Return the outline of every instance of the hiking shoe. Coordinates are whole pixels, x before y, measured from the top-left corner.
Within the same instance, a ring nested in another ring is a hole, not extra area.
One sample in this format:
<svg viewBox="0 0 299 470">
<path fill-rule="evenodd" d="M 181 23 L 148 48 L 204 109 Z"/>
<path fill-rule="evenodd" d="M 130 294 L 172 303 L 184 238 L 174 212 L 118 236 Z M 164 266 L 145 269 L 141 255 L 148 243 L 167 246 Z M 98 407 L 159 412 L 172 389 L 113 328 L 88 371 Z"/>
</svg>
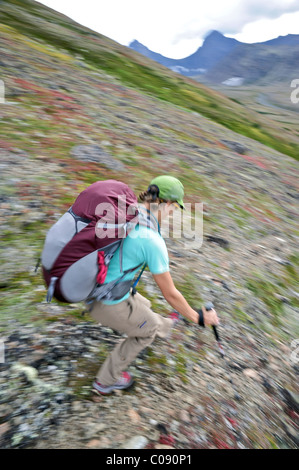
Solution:
<svg viewBox="0 0 299 470">
<path fill-rule="evenodd" d="M 98 394 L 101 395 L 109 394 L 110 393 L 114 390 L 122 390 L 127 389 L 133 385 L 134 381 L 134 380 L 130 373 L 126 372 L 123 372 L 120 378 L 117 382 L 112 385 L 103 385 L 98 382 L 99 381 L 94 381 L 93 386 L 93 391 Z"/>
</svg>

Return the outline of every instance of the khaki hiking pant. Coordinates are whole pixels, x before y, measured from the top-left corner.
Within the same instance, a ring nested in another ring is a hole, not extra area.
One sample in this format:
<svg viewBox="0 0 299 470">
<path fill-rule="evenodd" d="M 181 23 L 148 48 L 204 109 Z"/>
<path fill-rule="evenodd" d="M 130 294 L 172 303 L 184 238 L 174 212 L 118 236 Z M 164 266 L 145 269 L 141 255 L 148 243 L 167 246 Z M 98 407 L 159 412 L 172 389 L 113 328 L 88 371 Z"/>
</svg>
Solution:
<svg viewBox="0 0 299 470">
<path fill-rule="evenodd" d="M 157 336 L 161 338 L 169 337 L 173 323 L 170 318 L 165 318 L 151 310 L 151 302 L 136 292 L 135 295 L 115 305 L 107 305 L 100 302 L 95 302 L 92 307 L 91 312 L 91 316 L 102 325 L 109 327 L 119 332 L 127 335 L 127 337 L 119 342 L 107 358 L 97 373 L 96 380 L 103 385 L 111 385 L 118 381 L 122 373 L 143 349 L 151 344 Z"/>
</svg>

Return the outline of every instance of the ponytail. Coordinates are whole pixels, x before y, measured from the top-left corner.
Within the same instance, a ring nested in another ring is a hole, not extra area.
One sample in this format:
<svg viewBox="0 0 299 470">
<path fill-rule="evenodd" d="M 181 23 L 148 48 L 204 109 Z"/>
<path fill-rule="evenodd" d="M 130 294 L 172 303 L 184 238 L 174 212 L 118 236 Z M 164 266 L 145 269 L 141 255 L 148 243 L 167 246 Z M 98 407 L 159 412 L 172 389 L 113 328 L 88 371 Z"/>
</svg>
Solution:
<svg viewBox="0 0 299 470">
<path fill-rule="evenodd" d="M 159 198 L 159 187 L 156 185 L 150 185 L 147 190 L 139 194 L 139 199 L 143 202 L 155 203 L 159 203 L 163 202 L 162 199 Z"/>
</svg>

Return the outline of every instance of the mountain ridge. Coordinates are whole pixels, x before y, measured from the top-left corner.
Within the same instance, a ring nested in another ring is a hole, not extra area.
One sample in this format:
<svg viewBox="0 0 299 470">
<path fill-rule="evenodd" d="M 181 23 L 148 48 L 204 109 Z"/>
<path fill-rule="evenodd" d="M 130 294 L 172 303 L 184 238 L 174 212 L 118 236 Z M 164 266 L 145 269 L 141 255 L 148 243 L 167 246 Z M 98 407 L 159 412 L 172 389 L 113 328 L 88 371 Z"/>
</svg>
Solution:
<svg viewBox="0 0 299 470">
<path fill-rule="evenodd" d="M 162 54 L 151 51 L 150 49 L 135 39 L 129 44 L 129 47 L 137 52 L 141 53 L 165 66 L 170 68 L 177 67 L 182 67 L 188 69 L 194 69 L 195 72 L 198 68 L 198 61 L 202 61 L 200 68 L 204 68 L 208 65 L 215 63 L 215 59 L 208 56 L 205 47 L 209 49 L 222 45 L 221 49 L 216 52 L 216 58 L 221 54 L 230 52 L 239 42 L 236 40 L 231 38 L 227 38 L 221 33 L 213 29 L 205 38 L 203 46 L 200 46 L 193 54 L 181 59 L 175 59 L 163 56 Z"/>
<path fill-rule="evenodd" d="M 53 10 L 43 8 L 41 4 L 28 0 L 11 0 L 0 4 L 1 19 L 7 26 L 12 28 L 25 37 L 33 38 L 52 47 L 58 48 L 76 57 L 80 57 L 90 66 L 103 71 L 117 78 L 121 83 L 162 100 L 203 115 L 232 130 L 270 146 L 280 152 L 299 159 L 298 144 L 297 139 L 289 132 L 279 135 L 279 129 L 275 128 L 271 120 L 262 119 L 258 114 L 221 94 L 195 81 L 174 72 L 162 65 L 129 48 L 122 45 L 77 23 Z"/>
<path fill-rule="evenodd" d="M 299 50 L 299 35 L 291 34 L 256 43 L 244 43 L 228 37 L 215 30 L 207 35 L 202 46 L 197 49 L 194 53 L 182 59 L 175 59 L 167 58 L 160 54 L 153 52 L 145 46 L 136 40 L 130 43 L 129 47 L 139 52 L 178 73 L 194 78 L 200 82 L 202 77 L 209 82 L 214 83 L 220 83 L 234 76 L 242 77 L 242 83 L 249 83 L 256 82 L 267 79 L 268 70 L 276 69 L 275 81 L 285 81 L 289 76 L 289 64 L 293 65 L 294 73 L 299 72 L 297 57 Z M 257 68 L 255 75 L 246 71 L 255 67 Z M 245 55 L 247 60 L 240 66 L 236 67 Z M 284 74 L 283 67 L 285 67 L 288 71 Z"/>
</svg>

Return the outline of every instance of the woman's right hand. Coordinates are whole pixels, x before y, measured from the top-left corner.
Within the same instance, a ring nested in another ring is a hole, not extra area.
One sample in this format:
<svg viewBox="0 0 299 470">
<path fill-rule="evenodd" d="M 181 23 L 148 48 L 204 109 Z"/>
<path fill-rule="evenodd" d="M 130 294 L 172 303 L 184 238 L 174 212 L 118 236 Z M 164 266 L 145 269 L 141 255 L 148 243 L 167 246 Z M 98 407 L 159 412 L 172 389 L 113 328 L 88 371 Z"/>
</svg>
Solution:
<svg viewBox="0 0 299 470">
<path fill-rule="evenodd" d="M 215 309 L 206 310 L 204 306 L 203 305 L 202 309 L 204 321 L 205 326 L 210 326 L 215 325 L 215 326 L 219 324 L 219 319 L 215 310 Z"/>
</svg>

